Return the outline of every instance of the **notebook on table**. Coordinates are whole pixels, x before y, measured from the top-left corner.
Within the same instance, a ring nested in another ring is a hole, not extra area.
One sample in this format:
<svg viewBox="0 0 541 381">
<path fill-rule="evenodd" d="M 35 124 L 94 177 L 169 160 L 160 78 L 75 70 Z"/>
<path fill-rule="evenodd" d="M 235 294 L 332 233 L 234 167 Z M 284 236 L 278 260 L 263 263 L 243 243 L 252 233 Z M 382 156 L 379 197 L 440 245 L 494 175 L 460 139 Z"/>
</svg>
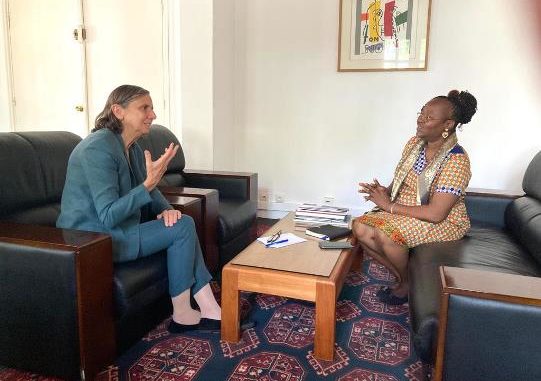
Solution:
<svg viewBox="0 0 541 381">
<path fill-rule="evenodd" d="M 320 239 L 327 240 L 333 240 L 349 236 L 351 233 L 351 229 L 343 227 L 339 227 L 328 224 L 306 229 L 305 233 L 308 235 L 313 236 Z"/>
</svg>

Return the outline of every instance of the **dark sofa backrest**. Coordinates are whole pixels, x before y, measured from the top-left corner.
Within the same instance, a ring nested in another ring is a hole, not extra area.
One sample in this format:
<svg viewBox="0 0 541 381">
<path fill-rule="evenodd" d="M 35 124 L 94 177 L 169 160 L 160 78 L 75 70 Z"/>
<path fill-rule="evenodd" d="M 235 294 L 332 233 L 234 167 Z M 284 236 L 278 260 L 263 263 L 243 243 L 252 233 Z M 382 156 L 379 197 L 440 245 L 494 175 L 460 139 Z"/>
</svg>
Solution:
<svg viewBox="0 0 541 381">
<path fill-rule="evenodd" d="M 56 131 L 54 132 L 34 132 L 0 133 L 0 157 L 1 161 L 0 170 L 0 220 L 53 226 L 56 222 L 60 208 L 60 202 L 64 184 L 69 156 L 81 138 L 73 133 Z"/>
<path fill-rule="evenodd" d="M 149 134 L 140 138 L 137 142 L 143 150 L 147 150 L 151 153 L 153 160 L 157 159 L 163 154 L 164 150 L 171 142 L 180 145 L 176 155 L 168 166 L 167 172 L 163 177 L 159 185 L 180 187 L 185 185 L 185 180 L 182 174 L 185 167 L 185 157 L 181 146 L 177 138 L 170 130 L 163 126 L 155 124 L 151 126 Z"/>
<path fill-rule="evenodd" d="M 516 239 L 526 248 L 539 264 L 541 264 L 541 151 L 532 160 L 527 169 L 524 176 L 522 185 L 525 195 L 513 201 L 507 208 L 505 214 L 505 219 L 506 225 L 510 230 Z"/>
</svg>

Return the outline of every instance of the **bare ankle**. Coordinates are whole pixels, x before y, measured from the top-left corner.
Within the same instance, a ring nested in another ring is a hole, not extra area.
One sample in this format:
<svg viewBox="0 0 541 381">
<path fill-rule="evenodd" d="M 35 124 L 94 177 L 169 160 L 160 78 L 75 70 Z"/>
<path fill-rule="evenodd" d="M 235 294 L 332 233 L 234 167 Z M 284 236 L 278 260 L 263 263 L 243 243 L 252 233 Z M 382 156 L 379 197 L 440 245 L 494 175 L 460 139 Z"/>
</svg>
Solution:
<svg viewBox="0 0 541 381">
<path fill-rule="evenodd" d="M 204 318 L 212 319 L 217 320 L 221 320 L 221 309 L 215 309 L 207 311 L 206 310 L 201 312 L 201 317 Z"/>
<path fill-rule="evenodd" d="M 199 323 L 201 316 L 200 312 L 192 309 L 185 309 L 187 310 L 179 311 L 174 311 L 174 312 L 172 317 L 174 321 L 180 324 L 195 324 Z"/>
</svg>

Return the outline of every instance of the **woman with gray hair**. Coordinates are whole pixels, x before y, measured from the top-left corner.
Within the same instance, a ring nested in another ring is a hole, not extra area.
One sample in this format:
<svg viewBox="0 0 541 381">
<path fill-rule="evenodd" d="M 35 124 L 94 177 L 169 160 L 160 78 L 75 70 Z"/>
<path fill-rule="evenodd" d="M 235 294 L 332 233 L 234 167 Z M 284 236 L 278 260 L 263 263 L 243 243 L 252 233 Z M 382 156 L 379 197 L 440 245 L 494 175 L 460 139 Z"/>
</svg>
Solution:
<svg viewBox="0 0 541 381">
<path fill-rule="evenodd" d="M 166 250 L 170 294 L 174 312 L 168 330 L 174 334 L 190 330 L 220 330 L 221 309 L 216 301 L 209 284 L 211 277 L 205 265 L 192 218 L 172 208 L 157 188 L 159 182 L 179 147 L 171 143 L 157 160 L 153 161 L 149 151 L 143 152 L 137 142 L 140 137 L 149 133 L 153 121 L 156 117 L 149 92 L 141 87 L 130 85 L 121 85 L 110 94 L 103 110 L 96 118 L 95 127 L 90 135 L 81 141 L 70 156 L 61 205 L 61 212 L 57 222 L 58 227 L 107 233 L 112 236 L 114 261 L 125 262 Z M 201 311 L 192 309 L 190 302 L 191 293 Z"/>
</svg>

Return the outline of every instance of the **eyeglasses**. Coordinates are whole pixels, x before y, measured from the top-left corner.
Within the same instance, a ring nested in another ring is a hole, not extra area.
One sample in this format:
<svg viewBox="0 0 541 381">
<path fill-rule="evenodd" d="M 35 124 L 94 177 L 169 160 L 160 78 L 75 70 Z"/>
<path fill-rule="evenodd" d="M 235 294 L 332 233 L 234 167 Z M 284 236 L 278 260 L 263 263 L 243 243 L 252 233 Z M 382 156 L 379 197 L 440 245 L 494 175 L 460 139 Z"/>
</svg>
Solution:
<svg viewBox="0 0 541 381">
<path fill-rule="evenodd" d="M 270 244 L 276 242 L 280 237 L 282 233 L 280 229 L 279 231 L 275 233 L 267 239 L 267 244 Z"/>
<path fill-rule="evenodd" d="M 435 118 L 428 115 L 421 113 L 423 112 L 418 112 L 417 115 L 417 119 L 419 120 L 423 120 L 427 122 L 436 121 L 442 121 L 449 120 L 449 118 Z"/>
</svg>

